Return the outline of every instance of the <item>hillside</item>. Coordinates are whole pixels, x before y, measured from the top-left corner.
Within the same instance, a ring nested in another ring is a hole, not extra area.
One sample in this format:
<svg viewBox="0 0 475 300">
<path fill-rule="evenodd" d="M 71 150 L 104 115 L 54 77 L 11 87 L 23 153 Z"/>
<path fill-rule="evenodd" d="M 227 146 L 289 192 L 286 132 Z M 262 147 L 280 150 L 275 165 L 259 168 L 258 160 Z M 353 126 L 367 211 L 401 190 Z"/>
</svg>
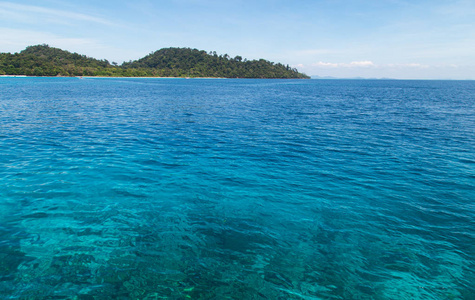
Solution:
<svg viewBox="0 0 475 300">
<path fill-rule="evenodd" d="M 18 75 L 41 76 L 92 76 L 96 75 L 103 70 L 111 67 L 108 61 L 91 58 L 82 55 L 43 45 L 39 45 L 28 47 L 19 53 L 12 54 L 8 53 L 0 53 L 0 75 Z"/>
<path fill-rule="evenodd" d="M 136 61 L 122 64 L 124 68 L 151 70 L 158 76 L 168 76 L 209 77 L 242 78 L 307 78 L 306 75 L 300 73 L 295 69 L 283 65 L 279 63 L 277 64 L 262 59 L 249 61 L 239 56 L 232 58 L 226 54 L 217 56 L 216 52 L 210 52 L 209 54 L 205 51 L 187 48 L 164 48 L 142 58 Z"/>
<path fill-rule="evenodd" d="M 164 48 L 135 61 L 126 62 L 119 66 L 110 64 L 107 60 L 99 60 L 46 45 L 37 45 L 28 47 L 19 53 L 12 54 L 8 53 L 0 53 L 0 75 L 56 76 L 106 76 L 135 77 L 139 76 L 148 77 L 213 77 L 236 78 L 310 78 L 294 69 L 279 63 L 275 64 L 264 59 L 248 61 L 239 56 L 232 58 L 227 55 L 218 55 L 214 52 L 207 53 L 206 51 L 188 48 Z"/>
</svg>

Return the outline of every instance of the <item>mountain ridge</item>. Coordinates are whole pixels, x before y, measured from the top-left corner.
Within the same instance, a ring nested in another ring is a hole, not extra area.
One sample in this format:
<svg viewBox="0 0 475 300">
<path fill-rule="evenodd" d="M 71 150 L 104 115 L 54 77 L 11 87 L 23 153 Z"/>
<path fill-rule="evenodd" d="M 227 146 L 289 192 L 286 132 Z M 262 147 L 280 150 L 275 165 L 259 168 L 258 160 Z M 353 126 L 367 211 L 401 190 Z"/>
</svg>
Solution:
<svg viewBox="0 0 475 300">
<path fill-rule="evenodd" d="M 311 78 L 288 65 L 270 62 L 264 59 L 254 60 L 248 60 L 238 56 L 232 58 L 227 54 L 219 55 L 214 51 L 210 52 L 189 48 L 179 48 L 171 47 L 158 50 L 137 60 L 126 62 L 120 65 L 105 60 L 101 60 L 43 44 L 30 46 L 18 53 L 0 53 L 0 75 L 52 76 L 100 76 L 123 77 L 201 77 L 240 78 L 293 78 L 306 79 Z"/>
</svg>

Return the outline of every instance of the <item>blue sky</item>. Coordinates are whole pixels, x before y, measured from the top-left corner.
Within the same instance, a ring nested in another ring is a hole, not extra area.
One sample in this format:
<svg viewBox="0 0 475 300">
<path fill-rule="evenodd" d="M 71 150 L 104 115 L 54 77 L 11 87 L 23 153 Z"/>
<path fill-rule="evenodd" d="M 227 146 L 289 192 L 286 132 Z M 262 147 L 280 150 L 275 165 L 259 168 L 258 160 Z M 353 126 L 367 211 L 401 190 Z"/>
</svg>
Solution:
<svg viewBox="0 0 475 300">
<path fill-rule="evenodd" d="M 170 0 L 166 1 L 138 0 L 130 1 L 88 0 L 72 1 L 68 0 L 0 1 L 0 52 L 19 52 L 29 45 L 46 43 L 52 46 L 98 58 L 119 62 L 137 59 L 163 47 L 190 47 L 232 56 L 239 55 L 249 59 L 265 58 L 271 61 L 289 64 L 309 75 L 344 77 L 380 77 L 421 79 L 475 79 L 475 0 L 312 0 L 283 1 L 279 0 L 242 0 L 228 1 L 206 0 Z"/>
</svg>

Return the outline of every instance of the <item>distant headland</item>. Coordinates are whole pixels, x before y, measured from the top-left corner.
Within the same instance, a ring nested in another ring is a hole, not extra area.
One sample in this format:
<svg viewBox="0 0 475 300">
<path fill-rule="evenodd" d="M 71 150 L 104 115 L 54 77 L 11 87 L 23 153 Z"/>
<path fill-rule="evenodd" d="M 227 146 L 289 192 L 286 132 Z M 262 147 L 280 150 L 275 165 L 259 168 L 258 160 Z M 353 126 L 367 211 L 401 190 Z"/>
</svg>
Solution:
<svg viewBox="0 0 475 300">
<path fill-rule="evenodd" d="M 126 62 L 120 65 L 116 63 L 111 63 L 107 60 L 100 60 L 60 49 L 44 45 L 30 46 L 18 53 L 0 53 L 0 75 L 52 76 L 90 76 L 113 77 L 186 77 L 193 78 L 198 77 L 227 78 L 288 78 L 309 79 L 310 77 L 287 65 L 270 62 L 264 59 L 254 60 L 248 60 L 238 56 L 233 58 L 226 54 L 222 55 L 206 51 L 188 48 L 164 48 L 150 54 L 138 60 Z"/>
</svg>

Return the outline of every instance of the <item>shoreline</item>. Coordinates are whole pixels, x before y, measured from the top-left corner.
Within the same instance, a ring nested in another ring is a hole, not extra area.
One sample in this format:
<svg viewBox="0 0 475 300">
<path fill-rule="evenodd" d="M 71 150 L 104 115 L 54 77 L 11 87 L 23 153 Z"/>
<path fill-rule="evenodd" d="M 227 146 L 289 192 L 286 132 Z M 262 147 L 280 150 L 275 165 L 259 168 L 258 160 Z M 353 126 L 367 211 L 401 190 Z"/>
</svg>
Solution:
<svg viewBox="0 0 475 300">
<path fill-rule="evenodd" d="M 44 76 L 22 75 L 0 75 L 0 78 L 66 78 L 89 79 L 95 79 L 93 78 L 105 79 L 109 78 L 114 79 L 118 79 L 122 78 L 133 79 L 135 78 L 140 79 L 259 79 L 280 80 L 298 80 L 307 79 L 309 80 L 313 78 L 245 78 L 241 77 L 237 78 L 225 77 L 168 77 L 136 76 L 130 76 L 132 77 L 124 76 Z"/>
<path fill-rule="evenodd" d="M 475 81 L 475 79 L 415 79 L 411 78 L 407 79 L 393 78 L 330 78 L 321 79 L 319 78 L 238 78 L 216 77 L 132 77 L 98 76 L 41 76 L 34 76 L 20 75 L 26 77 L 35 77 L 40 78 L 44 77 L 55 78 L 59 77 L 64 78 L 81 78 L 85 79 L 98 78 L 115 78 L 119 79 L 121 78 L 134 79 L 132 78 L 143 79 L 241 79 L 246 80 L 251 79 L 280 80 L 336 80 L 367 81 Z"/>
<path fill-rule="evenodd" d="M 103 79 L 112 78 L 116 79 L 124 78 L 131 79 L 135 78 L 140 79 L 232 79 L 234 78 L 216 77 L 153 77 L 149 76 L 143 77 L 137 77 L 117 76 L 71 76 L 71 78 L 88 79 L 100 78 Z"/>
<path fill-rule="evenodd" d="M 40 76 L 20 75 L 0 75 L 0 78 L 73 78 L 84 79 L 99 78 L 103 79 L 108 78 L 126 78 L 149 79 L 202 79 L 242 79 L 240 78 L 236 78 L 214 77 L 153 77 L 149 76 L 143 77 L 137 77 L 115 76 Z"/>
</svg>

